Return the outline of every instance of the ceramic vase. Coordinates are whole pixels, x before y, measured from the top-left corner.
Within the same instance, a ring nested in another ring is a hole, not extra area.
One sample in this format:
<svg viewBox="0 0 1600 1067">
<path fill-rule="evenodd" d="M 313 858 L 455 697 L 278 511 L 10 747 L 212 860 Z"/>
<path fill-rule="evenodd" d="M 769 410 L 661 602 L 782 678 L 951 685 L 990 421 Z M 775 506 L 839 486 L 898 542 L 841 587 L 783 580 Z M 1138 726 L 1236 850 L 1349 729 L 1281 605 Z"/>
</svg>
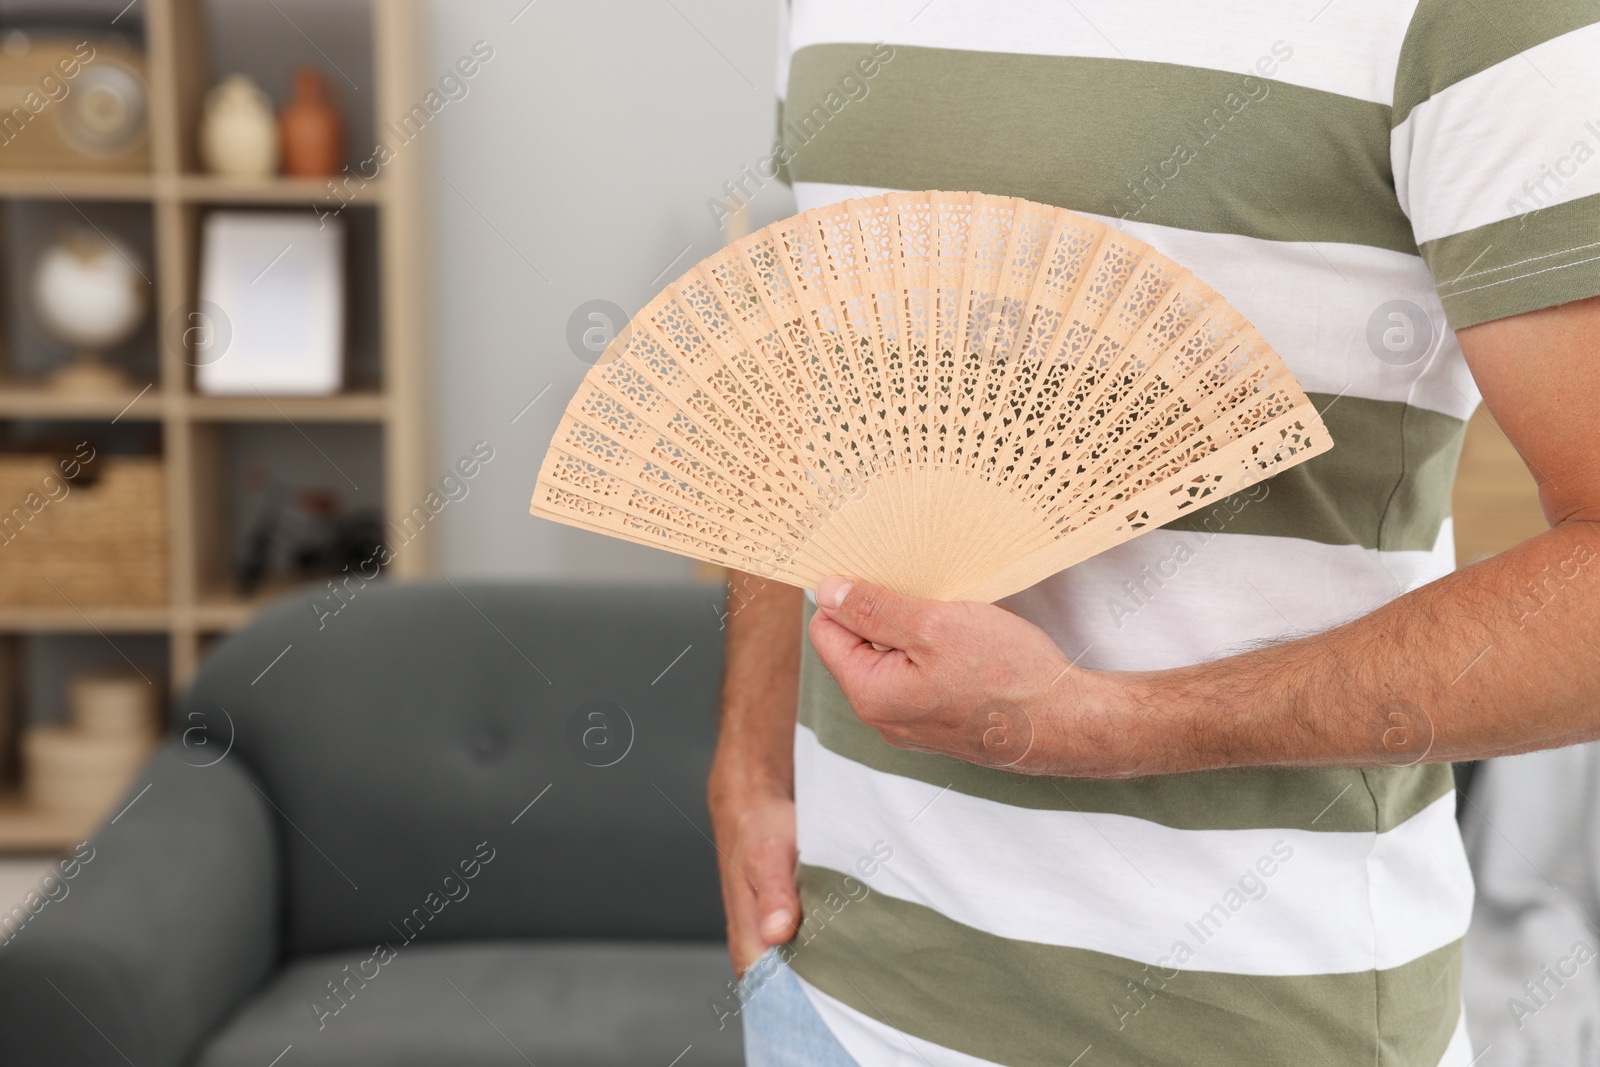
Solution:
<svg viewBox="0 0 1600 1067">
<path fill-rule="evenodd" d="M 200 129 L 200 151 L 204 165 L 212 173 L 233 177 L 261 178 L 277 173 L 279 158 L 278 133 L 270 98 L 246 76 L 236 73 L 214 87 L 205 98 Z"/>
<path fill-rule="evenodd" d="M 279 119 L 284 161 L 284 172 L 290 176 L 321 177 L 336 174 L 342 166 L 344 151 L 344 127 L 342 117 L 332 101 L 330 88 L 323 72 L 311 67 L 302 67 L 295 72 L 293 100 L 283 109 Z"/>
</svg>

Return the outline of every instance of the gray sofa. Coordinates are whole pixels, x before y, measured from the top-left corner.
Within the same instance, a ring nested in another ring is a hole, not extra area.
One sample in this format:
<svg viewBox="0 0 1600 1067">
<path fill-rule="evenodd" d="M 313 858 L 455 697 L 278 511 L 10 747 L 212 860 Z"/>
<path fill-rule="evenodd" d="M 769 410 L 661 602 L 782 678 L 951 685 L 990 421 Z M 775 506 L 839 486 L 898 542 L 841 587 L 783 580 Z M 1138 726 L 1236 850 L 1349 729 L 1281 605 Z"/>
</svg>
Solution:
<svg viewBox="0 0 1600 1067">
<path fill-rule="evenodd" d="M 43 908 L 0 949 L 0 1061 L 9 1067 L 51 1064 L 230 1067 L 341 1065 L 616 1064 L 693 1067 L 743 1062 L 737 1018 L 717 1019 L 730 994 L 717 877 L 704 800 L 721 663 L 720 600 L 704 587 L 601 587 L 463 584 L 367 585 L 334 614 L 292 597 L 216 648 L 176 710 L 170 739 L 125 798 L 132 806 L 99 830 L 65 897 Z"/>
</svg>

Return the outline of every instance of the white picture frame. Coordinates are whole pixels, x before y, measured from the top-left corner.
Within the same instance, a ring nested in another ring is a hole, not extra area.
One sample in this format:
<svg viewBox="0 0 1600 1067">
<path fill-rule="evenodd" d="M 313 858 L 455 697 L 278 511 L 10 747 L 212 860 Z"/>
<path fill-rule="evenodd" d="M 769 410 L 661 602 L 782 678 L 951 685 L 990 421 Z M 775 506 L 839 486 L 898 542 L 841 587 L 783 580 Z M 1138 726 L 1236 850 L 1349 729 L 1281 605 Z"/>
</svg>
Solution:
<svg viewBox="0 0 1600 1067">
<path fill-rule="evenodd" d="M 202 340 L 190 348 L 199 392 L 211 395 L 329 395 L 343 389 L 346 323 L 345 232 L 342 220 L 305 213 L 224 210 L 211 212 L 203 222 L 199 303 L 190 333 Z"/>
</svg>

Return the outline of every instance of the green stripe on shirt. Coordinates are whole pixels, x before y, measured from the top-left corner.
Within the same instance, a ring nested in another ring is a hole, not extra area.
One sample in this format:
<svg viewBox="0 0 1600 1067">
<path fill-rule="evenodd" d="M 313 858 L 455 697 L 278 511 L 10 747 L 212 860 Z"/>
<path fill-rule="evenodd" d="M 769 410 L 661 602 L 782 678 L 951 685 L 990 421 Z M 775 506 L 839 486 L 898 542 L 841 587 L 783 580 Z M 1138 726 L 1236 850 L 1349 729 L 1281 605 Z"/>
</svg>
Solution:
<svg viewBox="0 0 1600 1067">
<path fill-rule="evenodd" d="M 1425 243 L 1420 251 L 1435 277 L 1446 279 L 1437 285 L 1450 325 L 1456 329 L 1600 294 L 1600 193 L 1530 212 Z"/>
<path fill-rule="evenodd" d="M 1600 12 L 1592 0 L 1465 0 L 1421 0 L 1414 14 L 1400 54 L 1396 77 L 1392 124 L 1399 126 L 1415 106 L 1454 84 L 1558 36 L 1600 21 Z"/>
<path fill-rule="evenodd" d="M 1171 932 L 1193 952 L 1157 969 L 1104 953 L 1005 938 L 968 927 L 921 905 L 873 892 L 862 895 L 861 882 L 825 868 L 802 865 L 797 874 L 805 923 L 791 945 L 790 966 L 811 985 L 878 1022 L 966 1054 L 1013 1067 L 1062 1067 L 1093 1044 L 1084 1062 L 1105 1067 L 1138 1067 L 1177 1062 L 1198 1067 L 1381 1063 L 1388 1067 L 1436 1067 L 1454 1032 L 1458 1016 L 1461 942 L 1457 941 L 1392 969 L 1339 974 L 1271 976 L 1188 970 L 1182 958 L 1204 967 L 1205 943 L 1186 928 Z M 1210 936 L 1227 937 L 1251 919 L 1244 909 Z"/>
<path fill-rule="evenodd" d="M 803 47 L 792 58 L 781 133 L 795 154 L 789 168 L 795 180 L 902 189 L 970 189 L 1022 197 L 1075 210 L 1207 232 L 1235 233 L 1269 240 L 1346 242 L 1415 254 L 1411 228 L 1396 200 L 1389 162 L 1389 110 L 1386 106 L 1267 79 L 1173 64 L 898 46 L 870 84 L 868 94 L 831 115 L 822 103 L 863 54 L 859 43 Z"/>
<path fill-rule="evenodd" d="M 856 716 L 840 688 L 817 657 L 806 636 L 803 648 L 798 722 L 812 731 L 825 748 L 876 772 L 900 776 L 1000 804 L 1029 809 L 1123 815 L 1182 830 L 1239 830 L 1278 828 L 1328 832 L 1387 832 L 1454 790 L 1453 772 L 1444 764 L 1364 769 L 1259 769 L 1194 773 L 1122 781 L 1034 776 L 983 767 L 946 756 L 900 749 L 889 744 Z M 807 602 L 806 621 L 816 608 Z"/>
<path fill-rule="evenodd" d="M 1226 528 L 1229 533 L 1293 537 L 1329 544 L 1356 544 L 1368 549 L 1431 551 L 1444 521 L 1450 514 L 1450 495 L 1466 423 L 1446 414 L 1397 402 L 1321 394 L 1307 394 L 1322 415 L 1335 446 L 1327 453 L 1273 477 L 1268 498 L 1245 508 L 1231 509 Z M 1166 529 L 1206 531 L 1210 510 L 1171 522 Z"/>
</svg>

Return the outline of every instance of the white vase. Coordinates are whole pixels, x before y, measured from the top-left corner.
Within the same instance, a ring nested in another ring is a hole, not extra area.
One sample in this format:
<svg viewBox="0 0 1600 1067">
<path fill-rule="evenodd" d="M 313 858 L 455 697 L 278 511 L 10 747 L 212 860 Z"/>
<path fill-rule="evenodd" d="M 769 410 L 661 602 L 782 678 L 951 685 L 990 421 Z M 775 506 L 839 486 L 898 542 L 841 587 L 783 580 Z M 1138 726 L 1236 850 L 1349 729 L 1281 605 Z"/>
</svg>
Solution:
<svg viewBox="0 0 1600 1067">
<path fill-rule="evenodd" d="M 199 146 L 203 163 L 212 173 L 234 177 L 266 177 L 277 173 L 279 162 L 278 132 L 273 106 L 269 98 L 245 75 L 235 73 L 213 88 L 205 98 L 199 133 Z"/>
</svg>

